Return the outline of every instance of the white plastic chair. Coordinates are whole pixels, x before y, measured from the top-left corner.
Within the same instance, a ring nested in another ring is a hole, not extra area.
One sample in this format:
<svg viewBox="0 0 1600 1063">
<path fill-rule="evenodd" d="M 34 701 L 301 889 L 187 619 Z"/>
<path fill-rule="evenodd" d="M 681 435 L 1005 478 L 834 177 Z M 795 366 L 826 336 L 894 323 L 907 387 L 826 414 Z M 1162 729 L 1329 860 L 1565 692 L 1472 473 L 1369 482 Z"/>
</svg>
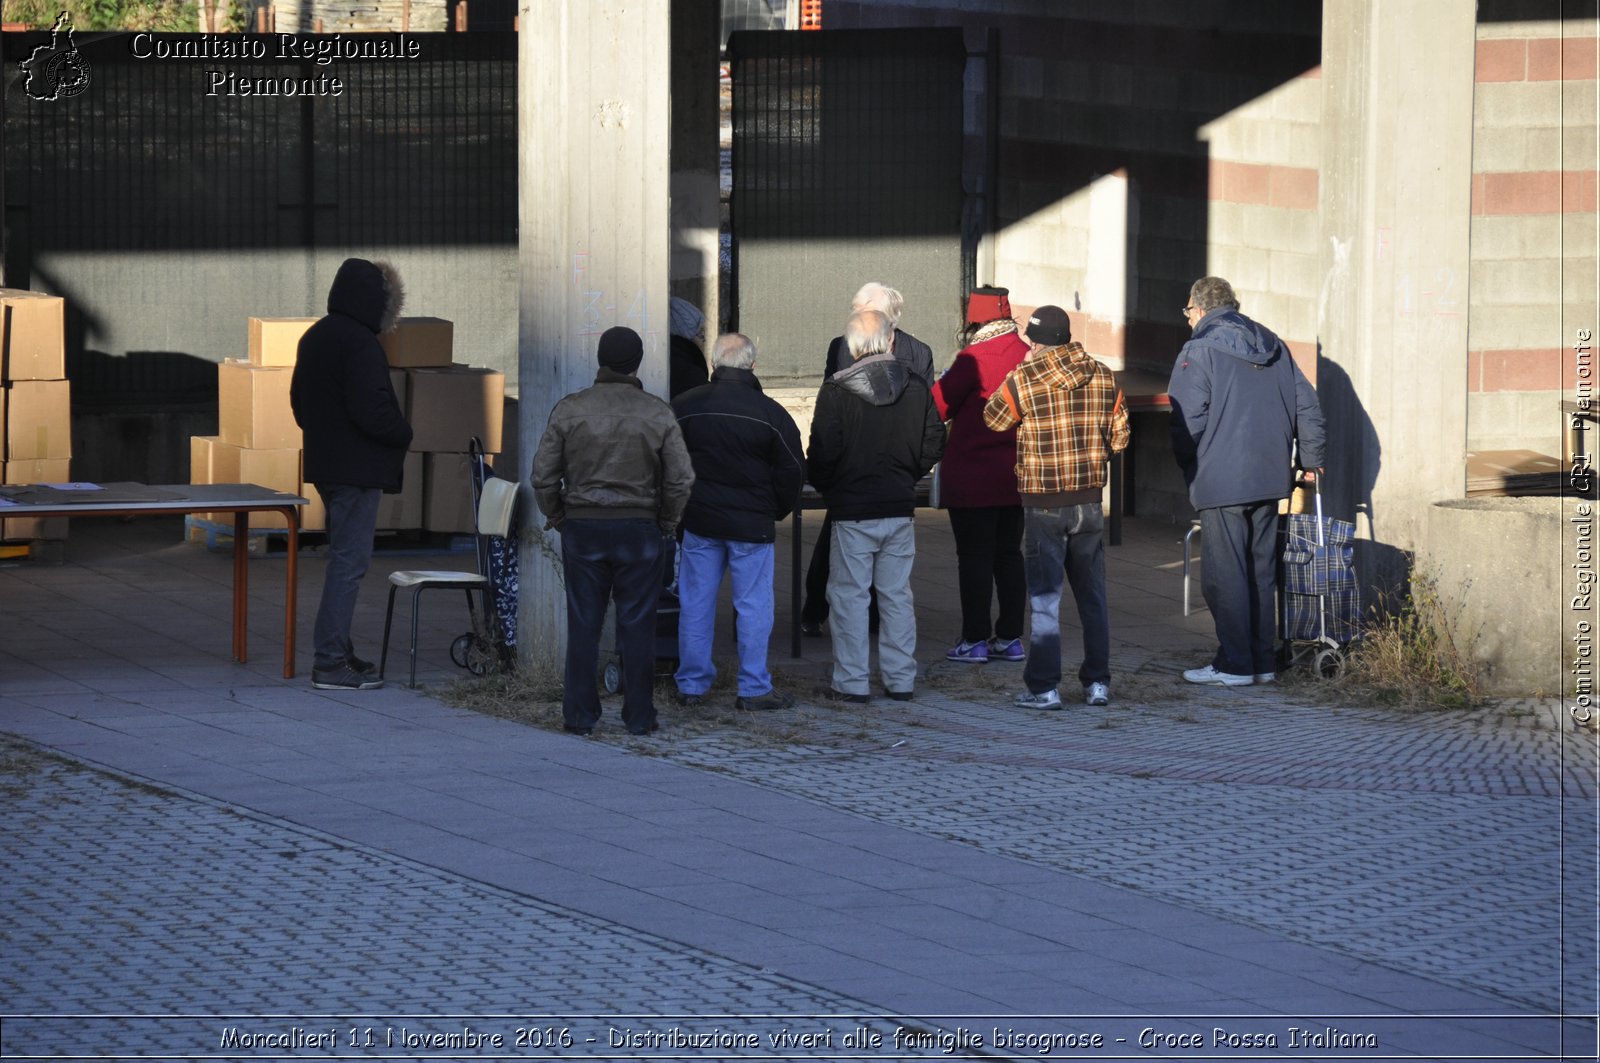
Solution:
<svg viewBox="0 0 1600 1063">
<path fill-rule="evenodd" d="M 404 570 L 391 573 L 383 641 L 378 675 L 381 679 L 385 674 L 396 592 L 403 587 L 412 591 L 409 652 L 410 666 L 408 686 L 416 686 L 416 658 L 420 596 L 424 590 L 443 588 L 465 591 L 474 631 L 479 630 L 478 605 L 474 599 L 474 590 L 481 593 L 486 614 L 491 607 L 488 597 L 489 579 L 485 567 L 486 551 L 480 548 L 477 553 L 480 571 L 468 572 L 441 570 Z M 476 523 L 480 546 L 484 536 L 507 536 L 515 509 L 518 485 L 511 481 L 495 477 L 485 479 L 476 514 Z"/>
</svg>

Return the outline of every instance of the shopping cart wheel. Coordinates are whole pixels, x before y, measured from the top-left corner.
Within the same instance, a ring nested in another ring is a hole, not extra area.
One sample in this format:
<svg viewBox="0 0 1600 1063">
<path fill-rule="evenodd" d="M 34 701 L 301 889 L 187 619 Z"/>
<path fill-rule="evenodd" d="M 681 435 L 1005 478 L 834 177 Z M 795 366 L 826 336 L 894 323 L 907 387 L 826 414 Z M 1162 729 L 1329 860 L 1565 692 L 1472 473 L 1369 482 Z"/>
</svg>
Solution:
<svg viewBox="0 0 1600 1063">
<path fill-rule="evenodd" d="M 473 637 L 470 633 L 457 637 L 450 646 L 450 656 L 453 663 L 458 667 L 469 668 L 469 650 Z"/>
<path fill-rule="evenodd" d="M 1313 661 L 1313 671 L 1318 677 L 1325 680 L 1337 679 L 1343 673 L 1345 666 L 1345 655 L 1340 649 L 1328 648 L 1318 652 Z"/>
<path fill-rule="evenodd" d="M 601 673 L 601 685 L 604 691 L 609 694 L 618 694 L 623 688 L 623 679 L 620 658 L 613 655 L 606 663 Z"/>
<path fill-rule="evenodd" d="M 467 636 L 469 643 L 466 649 L 466 667 L 471 674 L 480 677 L 498 672 L 500 668 L 499 656 L 493 644 L 478 636 Z"/>
</svg>

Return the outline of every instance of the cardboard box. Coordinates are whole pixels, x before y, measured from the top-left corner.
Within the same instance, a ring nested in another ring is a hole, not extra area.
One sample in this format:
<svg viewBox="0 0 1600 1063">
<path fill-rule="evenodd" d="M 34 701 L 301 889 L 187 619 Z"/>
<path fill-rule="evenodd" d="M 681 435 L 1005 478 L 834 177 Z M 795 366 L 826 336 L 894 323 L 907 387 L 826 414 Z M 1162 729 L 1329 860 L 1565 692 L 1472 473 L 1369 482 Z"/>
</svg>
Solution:
<svg viewBox="0 0 1600 1063">
<path fill-rule="evenodd" d="M 218 366 L 219 434 L 222 441 L 240 447 L 263 450 L 298 449 L 302 444 L 301 432 L 294 419 L 289 399 L 292 371 L 290 367 L 256 365 L 246 361 L 228 359 Z"/>
<path fill-rule="evenodd" d="M 403 471 L 402 492 L 395 494 L 382 494 L 375 528 L 385 530 L 415 530 L 423 528 L 424 496 L 424 454 L 413 451 L 406 454 Z"/>
<path fill-rule="evenodd" d="M 472 436 L 480 439 L 486 453 L 497 453 L 501 450 L 505 387 L 505 376 L 500 371 L 468 366 L 452 366 L 409 370 L 407 417 L 414 431 L 411 449 L 426 452 L 464 453 Z"/>
<path fill-rule="evenodd" d="M 424 460 L 423 528 L 427 531 L 449 533 L 473 533 L 475 529 L 471 457 L 464 453 L 425 453 Z M 494 455 L 487 455 L 488 460 L 493 463 Z"/>
<path fill-rule="evenodd" d="M 429 317 L 407 317 L 401 319 L 391 332 L 380 334 L 379 339 L 385 350 L 390 365 L 399 367 L 446 366 L 452 364 L 453 336 L 453 322 L 444 319 Z"/>
<path fill-rule="evenodd" d="M 0 463 L 0 482 L 7 484 L 59 483 L 70 482 L 70 459 L 35 459 Z M 58 540 L 68 538 L 68 517 L 36 518 L 0 519 L 0 540 L 26 540 L 43 539 Z"/>
<path fill-rule="evenodd" d="M 307 504 L 300 507 L 299 520 L 301 531 L 324 531 L 327 525 L 325 505 L 320 494 L 312 484 L 302 482 L 297 493 L 308 500 Z"/>
<path fill-rule="evenodd" d="M 254 484 L 274 490 L 296 495 L 301 494 L 301 451 L 297 448 L 263 449 L 240 447 L 221 440 L 211 444 L 210 466 L 213 483 L 235 483 Z M 251 530 L 287 528 L 286 520 L 280 515 L 273 513 L 253 513 L 248 516 Z M 228 512 L 200 513 L 202 519 L 230 527 L 235 516 Z M 214 437 L 191 437 L 192 441 Z"/>
<path fill-rule="evenodd" d="M 0 380 L 59 380 L 65 377 L 64 301 L 61 297 L 17 289 L 0 289 Z"/>
<path fill-rule="evenodd" d="M 70 383 L 65 380 L 18 380 L 5 387 L 6 412 L 6 461 L 58 460 L 71 458 Z"/>
<path fill-rule="evenodd" d="M 309 327 L 319 319 L 314 317 L 270 318 L 250 317 L 248 321 L 248 360 L 253 364 L 261 366 L 292 366 L 296 364 L 299 341 Z"/>
</svg>

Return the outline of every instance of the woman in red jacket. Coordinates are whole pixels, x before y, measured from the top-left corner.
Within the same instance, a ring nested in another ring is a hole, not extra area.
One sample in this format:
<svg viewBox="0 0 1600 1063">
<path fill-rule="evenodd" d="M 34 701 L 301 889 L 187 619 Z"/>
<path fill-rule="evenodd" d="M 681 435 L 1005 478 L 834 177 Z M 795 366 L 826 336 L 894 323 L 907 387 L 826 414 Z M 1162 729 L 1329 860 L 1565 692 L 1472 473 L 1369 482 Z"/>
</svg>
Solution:
<svg viewBox="0 0 1600 1063">
<path fill-rule="evenodd" d="M 933 389 L 934 401 L 951 430 L 940 470 L 940 504 L 948 509 L 957 550 L 962 627 L 959 642 L 947 652 L 947 660 L 979 664 L 992 660 L 1020 662 L 1027 656 L 1021 637 L 1026 596 L 1025 574 L 1021 551 L 1023 516 L 1016 480 L 1016 429 L 996 433 L 984 426 L 983 409 L 988 398 L 1030 351 L 1011 317 L 1007 288 L 977 288 L 969 297 L 967 313 L 969 341 Z M 991 624 L 990 602 L 998 596 L 999 614 Z"/>
</svg>

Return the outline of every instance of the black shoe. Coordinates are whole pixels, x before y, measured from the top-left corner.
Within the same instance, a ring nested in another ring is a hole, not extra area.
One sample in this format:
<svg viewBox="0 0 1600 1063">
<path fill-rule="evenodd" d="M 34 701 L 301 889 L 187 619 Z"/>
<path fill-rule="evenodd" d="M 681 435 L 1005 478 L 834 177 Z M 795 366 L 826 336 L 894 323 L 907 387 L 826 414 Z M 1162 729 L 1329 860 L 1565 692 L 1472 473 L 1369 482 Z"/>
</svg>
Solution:
<svg viewBox="0 0 1600 1063">
<path fill-rule="evenodd" d="M 372 662 L 360 658 L 353 653 L 347 655 L 347 662 L 353 671 L 367 675 L 375 675 L 377 671 L 377 666 Z"/>
<path fill-rule="evenodd" d="M 564 724 L 564 730 L 569 733 L 581 736 L 590 736 L 593 730 L 593 726 L 581 726 L 570 724 Z"/>
<path fill-rule="evenodd" d="M 705 696 L 697 694 L 685 694 L 680 691 L 675 693 L 674 697 L 678 705 L 685 708 L 697 708 L 703 705 Z"/>
<path fill-rule="evenodd" d="M 384 685 L 383 681 L 368 673 L 358 671 L 346 662 L 330 669 L 312 669 L 312 686 L 317 689 L 342 690 L 364 690 L 380 688 Z"/>
<path fill-rule="evenodd" d="M 914 691 L 888 691 L 887 693 L 889 698 L 895 701 L 906 702 L 913 700 Z"/>
<path fill-rule="evenodd" d="M 740 697 L 736 699 L 736 709 L 744 711 L 756 711 L 788 709 L 793 707 L 796 700 L 792 695 L 774 688 L 765 694 L 751 697 Z"/>
<path fill-rule="evenodd" d="M 659 724 L 653 721 L 648 727 L 642 728 L 636 728 L 632 727 L 628 728 L 628 734 L 635 736 L 647 736 L 659 730 Z"/>
<path fill-rule="evenodd" d="M 829 700 L 836 702 L 855 704 L 866 704 L 870 702 L 872 695 L 864 693 L 859 694 L 842 692 L 830 687 L 827 693 Z"/>
<path fill-rule="evenodd" d="M 822 622 L 802 622 L 801 627 L 802 634 L 807 637 L 822 637 L 824 633 Z"/>
</svg>

